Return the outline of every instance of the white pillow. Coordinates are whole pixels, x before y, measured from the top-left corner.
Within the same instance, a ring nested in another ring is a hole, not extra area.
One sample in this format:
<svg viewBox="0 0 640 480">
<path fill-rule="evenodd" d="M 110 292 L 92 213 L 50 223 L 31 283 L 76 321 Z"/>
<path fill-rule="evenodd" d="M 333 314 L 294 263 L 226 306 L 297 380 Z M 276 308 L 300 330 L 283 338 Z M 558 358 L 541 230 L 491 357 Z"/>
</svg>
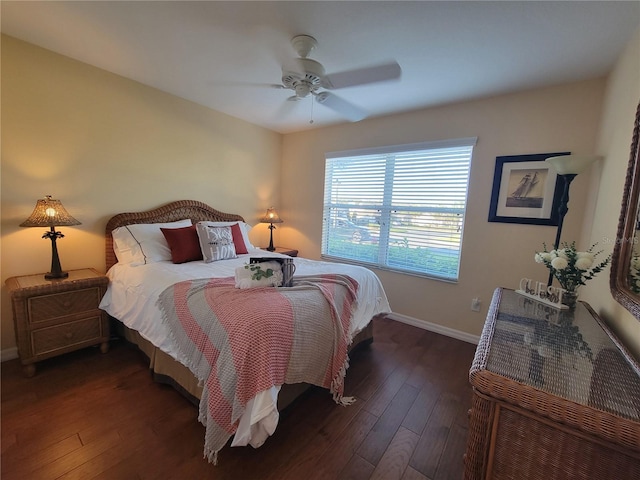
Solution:
<svg viewBox="0 0 640 480">
<path fill-rule="evenodd" d="M 237 257 L 231 229 L 231 226 L 215 226 L 205 225 L 200 221 L 196 226 L 204 261 L 208 263 L 215 261 L 233 258 Z"/>
<path fill-rule="evenodd" d="M 202 221 L 198 224 L 203 224 L 209 226 L 223 227 L 224 226 L 231 226 L 235 224 L 240 224 L 242 234 L 245 245 L 247 249 L 255 249 L 256 247 L 252 245 L 249 239 L 249 233 L 252 228 L 253 227 L 242 221 L 218 222 L 206 221 Z"/>
<path fill-rule="evenodd" d="M 113 230 L 112 235 L 114 243 L 114 249 L 118 262 L 135 266 L 166 260 L 171 260 L 171 252 L 167 242 L 160 228 L 179 228 L 191 226 L 192 224 L 190 219 L 185 219 L 175 222 L 147 224 L 135 224 L 123 226 Z"/>
<path fill-rule="evenodd" d="M 245 242 L 246 247 L 255 249 L 258 248 L 254 246 L 249 239 L 249 233 L 253 227 L 250 225 L 244 222 L 240 222 L 240 224 L 242 228 L 243 235 Z"/>
</svg>

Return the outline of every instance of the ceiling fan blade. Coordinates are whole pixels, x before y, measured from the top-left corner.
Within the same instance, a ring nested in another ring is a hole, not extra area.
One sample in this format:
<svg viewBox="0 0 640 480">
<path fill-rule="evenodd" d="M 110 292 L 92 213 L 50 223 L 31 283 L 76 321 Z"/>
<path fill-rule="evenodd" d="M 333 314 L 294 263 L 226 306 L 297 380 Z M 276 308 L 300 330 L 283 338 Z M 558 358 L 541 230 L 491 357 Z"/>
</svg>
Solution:
<svg viewBox="0 0 640 480">
<path fill-rule="evenodd" d="M 401 75 L 401 68 L 397 62 L 392 62 L 386 64 L 354 70 L 346 71 L 324 76 L 323 83 L 323 87 L 331 89 L 336 89 L 365 84 L 374 83 L 398 79 Z"/>
<path fill-rule="evenodd" d="M 297 107 L 298 103 L 295 101 L 288 101 L 292 99 L 288 98 L 287 101 L 282 102 L 274 114 L 276 118 L 286 117 L 299 107 Z"/>
<path fill-rule="evenodd" d="M 276 89 L 284 89 L 288 88 L 281 84 L 264 83 L 256 82 L 229 81 L 221 82 L 213 82 L 211 81 L 206 84 L 209 85 L 219 87 L 240 87 L 238 88 L 247 87 L 265 88 Z"/>
<path fill-rule="evenodd" d="M 366 112 L 355 105 L 329 92 L 321 92 L 316 95 L 316 101 L 321 104 L 335 111 L 352 122 L 356 122 L 366 118 L 367 114 Z"/>
</svg>

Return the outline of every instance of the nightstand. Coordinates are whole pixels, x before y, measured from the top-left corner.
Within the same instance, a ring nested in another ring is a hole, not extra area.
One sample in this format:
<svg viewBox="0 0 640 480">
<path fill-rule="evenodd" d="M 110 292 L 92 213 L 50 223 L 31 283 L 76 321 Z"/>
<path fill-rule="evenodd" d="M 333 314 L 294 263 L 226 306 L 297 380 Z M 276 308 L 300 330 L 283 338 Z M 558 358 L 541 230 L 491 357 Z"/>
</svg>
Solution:
<svg viewBox="0 0 640 480">
<path fill-rule="evenodd" d="M 291 257 L 297 257 L 298 253 L 298 249 L 292 249 L 284 247 L 275 247 L 275 252 L 278 253 L 290 256 Z M 265 248 L 263 248 L 263 250 L 268 250 Z"/>
<path fill-rule="evenodd" d="M 93 345 L 100 344 L 101 353 L 109 352 L 109 323 L 107 315 L 98 306 L 107 288 L 108 278 L 93 269 L 70 270 L 68 278 L 57 280 L 45 280 L 44 274 L 21 276 L 9 278 L 6 282 L 11 298 L 18 351 L 25 375 L 31 377 L 36 373 L 35 362 Z"/>
</svg>

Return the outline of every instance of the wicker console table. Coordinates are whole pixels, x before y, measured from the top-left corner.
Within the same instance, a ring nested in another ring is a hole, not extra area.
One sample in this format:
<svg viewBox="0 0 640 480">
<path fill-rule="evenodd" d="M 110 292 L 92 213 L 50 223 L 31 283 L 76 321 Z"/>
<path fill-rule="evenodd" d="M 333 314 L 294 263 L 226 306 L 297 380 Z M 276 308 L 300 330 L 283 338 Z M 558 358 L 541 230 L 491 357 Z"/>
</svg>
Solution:
<svg viewBox="0 0 640 480">
<path fill-rule="evenodd" d="M 470 379 L 474 393 L 470 413 L 469 436 L 465 461 L 465 479 L 534 479 L 633 480 L 640 479 L 640 367 L 587 304 L 579 302 L 574 311 L 560 311 L 506 289 L 496 289 L 470 373 Z"/>
</svg>

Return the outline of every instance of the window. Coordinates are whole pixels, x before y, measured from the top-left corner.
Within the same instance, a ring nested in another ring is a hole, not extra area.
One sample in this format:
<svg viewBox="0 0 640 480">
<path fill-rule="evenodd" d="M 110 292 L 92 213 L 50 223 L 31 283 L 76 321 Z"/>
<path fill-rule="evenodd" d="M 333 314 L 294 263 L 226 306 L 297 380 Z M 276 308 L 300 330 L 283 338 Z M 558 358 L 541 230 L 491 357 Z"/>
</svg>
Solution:
<svg viewBox="0 0 640 480">
<path fill-rule="evenodd" d="M 333 153 L 326 156 L 322 246 L 322 257 L 350 261 L 380 268 L 455 281 L 458 277 L 471 157 L 476 138 Z"/>
</svg>

